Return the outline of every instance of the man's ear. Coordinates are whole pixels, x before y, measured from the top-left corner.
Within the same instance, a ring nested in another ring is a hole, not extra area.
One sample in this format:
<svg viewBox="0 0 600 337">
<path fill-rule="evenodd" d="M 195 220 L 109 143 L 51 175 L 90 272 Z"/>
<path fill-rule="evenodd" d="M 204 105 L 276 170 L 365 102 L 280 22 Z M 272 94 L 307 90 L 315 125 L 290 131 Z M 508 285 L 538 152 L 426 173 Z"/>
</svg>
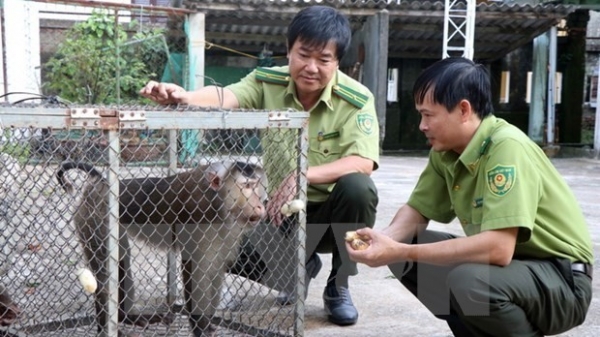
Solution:
<svg viewBox="0 0 600 337">
<path fill-rule="evenodd" d="M 468 121 L 471 117 L 471 116 L 475 114 L 476 116 L 476 112 L 472 109 L 472 106 L 468 100 L 464 99 L 462 99 L 459 103 L 459 108 L 461 116 L 461 120 L 464 122 Z"/>
</svg>

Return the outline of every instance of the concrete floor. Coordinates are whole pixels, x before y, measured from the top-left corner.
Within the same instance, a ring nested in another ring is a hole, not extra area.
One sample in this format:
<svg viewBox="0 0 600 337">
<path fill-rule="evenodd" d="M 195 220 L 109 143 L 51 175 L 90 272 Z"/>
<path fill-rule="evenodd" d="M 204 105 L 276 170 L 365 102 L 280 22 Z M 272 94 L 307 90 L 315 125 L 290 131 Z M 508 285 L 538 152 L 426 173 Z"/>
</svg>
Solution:
<svg viewBox="0 0 600 337">
<path fill-rule="evenodd" d="M 314 337 L 335 336 L 356 337 L 375 336 L 453 336 L 444 321 L 435 318 L 395 279 L 390 277 L 392 273 L 386 268 L 372 268 L 359 264 L 359 275 L 350 279 L 350 291 L 360 316 L 357 324 L 349 327 L 339 327 L 329 323 L 324 312 L 321 296 L 330 267 L 330 255 L 321 255 L 323 266 L 321 272 L 311 284 L 306 304 L 305 319 L 306 323 L 305 336 Z M 378 219 L 374 228 L 383 228 L 388 225 L 399 206 L 406 202 L 419 176 L 427 161 L 427 157 L 383 156 L 380 162 L 380 168 L 374 173 L 373 177 L 379 191 Z M 600 161 L 580 158 L 553 159 L 554 164 L 572 188 L 580 203 L 591 230 L 596 260 L 595 265 L 600 267 Z M 580 326 L 559 336 L 598 336 L 600 329 L 600 268 L 596 267 L 593 285 L 594 297 L 585 322 Z M 448 225 L 431 223 L 430 228 L 462 234 L 460 226 L 456 223 Z"/>
</svg>

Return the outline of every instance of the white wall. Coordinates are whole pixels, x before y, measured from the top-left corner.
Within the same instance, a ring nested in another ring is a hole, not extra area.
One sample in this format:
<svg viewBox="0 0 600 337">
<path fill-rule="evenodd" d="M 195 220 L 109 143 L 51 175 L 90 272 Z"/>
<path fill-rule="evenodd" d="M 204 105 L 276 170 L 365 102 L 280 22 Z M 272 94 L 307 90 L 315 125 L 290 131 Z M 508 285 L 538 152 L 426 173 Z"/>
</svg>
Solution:
<svg viewBox="0 0 600 337">
<path fill-rule="evenodd" d="M 29 1 L 15 0 L 4 0 L 4 8 L 5 30 L 4 35 L 6 51 L 5 50 L 6 61 L 6 76 L 3 76 L 3 80 L 6 80 L 8 92 L 17 92 L 40 93 L 40 54 L 39 21 L 38 11 L 35 7 L 35 3 Z M 30 96 L 24 95 L 11 95 L 8 100 L 12 102 Z M 4 82 L 0 89 L 4 95 Z"/>
</svg>

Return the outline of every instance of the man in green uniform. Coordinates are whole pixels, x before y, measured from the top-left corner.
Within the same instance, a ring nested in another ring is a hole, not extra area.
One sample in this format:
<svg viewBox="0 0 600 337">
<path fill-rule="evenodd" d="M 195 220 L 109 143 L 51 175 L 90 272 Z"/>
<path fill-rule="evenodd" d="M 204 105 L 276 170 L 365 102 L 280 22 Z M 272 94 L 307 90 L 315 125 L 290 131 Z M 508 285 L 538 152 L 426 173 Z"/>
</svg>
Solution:
<svg viewBox="0 0 600 337">
<path fill-rule="evenodd" d="M 348 292 L 348 276 L 357 274 L 356 263 L 349 260 L 344 245 L 343 236 L 346 230 L 374 226 L 378 200 L 375 186 L 369 175 L 378 167 L 379 131 L 373 96 L 368 89 L 339 70 L 339 62 L 350 46 L 351 32 L 348 20 L 333 8 L 324 6 L 311 6 L 300 11 L 289 25 L 287 34 L 289 66 L 257 69 L 239 82 L 223 88 L 208 87 L 192 92 L 170 83 L 149 82 L 139 93 L 161 104 L 183 103 L 192 105 L 221 107 L 225 109 L 245 108 L 282 110 L 288 108 L 309 112 L 308 187 L 307 224 L 307 274 L 314 279 L 322 265 L 316 252 L 332 252 L 332 268 L 323 296 L 325 309 L 331 322 L 340 325 L 354 324 L 359 316 Z M 296 197 L 297 187 L 293 161 L 282 159 L 284 154 L 294 148 L 291 135 L 275 130 L 263 135 L 264 161 L 272 191 L 267 208 L 271 221 L 278 226 L 285 222 L 279 210 L 284 203 Z M 286 304 L 296 301 L 291 294 L 283 293 L 278 298 L 279 303 Z"/>
<path fill-rule="evenodd" d="M 424 71 L 415 82 L 413 94 L 417 109 L 421 116 L 420 128 L 432 146 L 428 163 L 407 203 L 400 208 L 389 226 L 381 231 L 362 229 L 358 231 L 371 246 L 359 252 L 347 245 L 351 259 L 374 267 L 388 265 L 397 278 L 438 318 L 446 320 L 455 336 L 540 336 L 561 333 L 583 323 L 591 300 L 592 264 L 593 260 L 591 238 L 583 215 L 571 190 L 541 149 L 517 128 L 493 116 L 489 75 L 484 67 L 464 58 L 452 58 L 439 61 Z M 426 229 L 430 220 L 447 223 L 457 217 L 467 236 L 461 237 Z"/>
</svg>

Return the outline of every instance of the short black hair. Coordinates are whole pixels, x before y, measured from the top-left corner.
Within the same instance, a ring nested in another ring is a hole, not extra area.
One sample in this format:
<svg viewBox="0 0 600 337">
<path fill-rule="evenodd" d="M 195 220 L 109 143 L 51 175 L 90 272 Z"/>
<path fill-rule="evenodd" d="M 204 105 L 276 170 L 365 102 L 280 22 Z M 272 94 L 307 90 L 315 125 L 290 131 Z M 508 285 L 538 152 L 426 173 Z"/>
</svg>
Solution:
<svg viewBox="0 0 600 337">
<path fill-rule="evenodd" d="M 453 57 L 438 61 L 424 70 L 419 76 L 416 81 L 413 88 L 413 97 L 416 104 L 421 104 L 427 97 L 428 92 L 433 89 L 431 97 L 433 102 L 442 105 L 450 112 L 464 99 L 468 100 L 478 116 L 482 119 L 493 113 L 493 108 L 491 96 L 491 88 L 489 72 L 486 67 L 463 57 Z"/>
<path fill-rule="evenodd" d="M 349 21 L 346 17 L 334 8 L 326 6 L 310 6 L 299 11 L 294 17 L 287 30 L 287 38 L 288 48 L 291 49 L 297 40 L 301 40 L 310 47 L 319 48 L 324 48 L 332 40 L 336 46 L 336 59 L 341 60 L 349 48 L 352 33 Z"/>
</svg>

